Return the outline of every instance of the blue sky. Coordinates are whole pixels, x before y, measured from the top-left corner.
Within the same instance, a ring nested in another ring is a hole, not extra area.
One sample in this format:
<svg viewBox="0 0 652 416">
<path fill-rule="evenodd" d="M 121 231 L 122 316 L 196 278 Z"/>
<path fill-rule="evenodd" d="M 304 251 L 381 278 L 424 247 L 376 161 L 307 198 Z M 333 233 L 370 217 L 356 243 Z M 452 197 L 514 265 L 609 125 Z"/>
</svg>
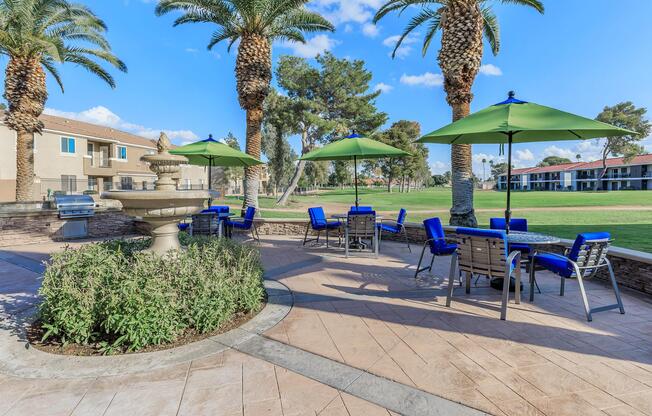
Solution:
<svg viewBox="0 0 652 416">
<path fill-rule="evenodd" d="M 129 66 L 129 74 L 116 74 L 118 89 L 112 90 L 96 78 L 73 66 L 63 68 L 65 95 L 49 80 L 50 97 L 47 103 L 49 112 L 105 124 L 153 137 L 161 130 L 167 130 L 175 142 L 180 143 L 213 134 L 219 137 L 231 131 L 244 142 L 244 112 L 239 108 L 235 87 L 234 69 L 235 51 L 228 53 L 223 45 L 210 52 L 205 48 L 213 28 L 209 25 L 170 26 L 174 16 L 158 18 L 153 14 L 154 0 L 82 0 L 109 24 L 108 37 L 115 51 Z M 503 100 L 510 89 L 516 90 L 519 98 L 593 117 L 605 106 L 629 99 L 639 106 L 652 107 L 652 25 L 648 24 L 652 11 L 652 0 L 544 0 L 547 12 L 543 16 L 530 9 L 509 5 L 494 5 L 502 30 L 502 51 L 496 58 L 485 48 L 484 69 L 475 82 L 473 111 Z M 373 27 L 369 20 L 383 0 L 314 0 L 309 6 L 321 11 L 337 25 L 337 32 L 310 36 L 308 45 L 274 45 L 274 59 L 285 53 L 311 57 L 324 50 L 331 50 L 336 56 L 364 59 L 374 75 L 373 87 L 384 89 L 376 104 L 390 115 L 390 122 L 406 119 L 420 121 L 424 134 L 448 123 L 452 113 L 447 105 L 436 60 L 438 41 L 425 58 L 421 57 L 419 36 L 393 60 L 389 57 L 392 36 L 398 35 L 409 19 L 409 12 L 400 17 L 393 15 Z M 598 147 L 594 141 L 517 145 L 517 166 L 532 165 L 546 155 L 583 155 L 585 160 L 596 158 Z M 449 147 L 431 144 L 429 161 L 434 172 L 443 172 L 449 167 Z M 497 158 L 498 146 L 474 146 L 475 171 L 482 173 L 481 158 Z M 648 139 L 645 143 L 652 152 L 652 141 Z"/>
</svg>

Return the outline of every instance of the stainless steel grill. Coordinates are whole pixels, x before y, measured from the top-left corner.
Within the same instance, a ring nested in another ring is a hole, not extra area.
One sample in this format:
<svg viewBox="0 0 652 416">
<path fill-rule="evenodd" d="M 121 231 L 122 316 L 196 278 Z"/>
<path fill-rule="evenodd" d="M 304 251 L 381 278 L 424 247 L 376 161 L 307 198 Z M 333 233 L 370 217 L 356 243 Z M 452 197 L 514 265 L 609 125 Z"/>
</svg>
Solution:
<svg viewBox="0 0 652 416">
<path fill-rule="evenodd" d="M 88 195 L 57 195 L 55 198 L 55 204 L 60 218 L 64 219 L 75 218 L 85 218 L 94 216 L 95 204 L 94 200 Z"/>
</svg>

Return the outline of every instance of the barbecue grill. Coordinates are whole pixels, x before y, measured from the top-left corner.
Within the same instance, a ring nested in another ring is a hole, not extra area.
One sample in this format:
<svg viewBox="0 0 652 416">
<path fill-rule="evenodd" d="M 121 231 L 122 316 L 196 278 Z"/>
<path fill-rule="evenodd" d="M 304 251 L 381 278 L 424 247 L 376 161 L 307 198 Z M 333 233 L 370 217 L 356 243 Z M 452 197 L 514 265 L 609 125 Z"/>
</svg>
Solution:
<svg viewBox="0 0 652 416">
<path fill-rule="evenodd" d="M 95 203 L 91 196 L 87 195 L 57 195 L 55 198 L 55 204 L 58 211 L 59 218 L 63 219 L 78 218 L 85 218 L 94 216 L 95 207 Z"/>
</svg>

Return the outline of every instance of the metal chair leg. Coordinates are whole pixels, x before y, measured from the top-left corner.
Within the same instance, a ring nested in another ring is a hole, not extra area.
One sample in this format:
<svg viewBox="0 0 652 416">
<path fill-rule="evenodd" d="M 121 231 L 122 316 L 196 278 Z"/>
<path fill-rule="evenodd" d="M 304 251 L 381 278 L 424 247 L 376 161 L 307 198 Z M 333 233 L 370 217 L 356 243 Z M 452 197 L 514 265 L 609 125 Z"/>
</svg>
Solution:
<svg viewBox="0 0 652 416">
<path fill-rule="evenodd" d="M 610 276 L 611 283 L 614 290 L 618 306 L 621 314 L 624 314 L 625 312 L 620 293 L 615 276 L 611 263 L 608 259 L 604 258 L 607 264 Z"/>
<path fill-rule="evenodd" d="M 425 268 L 423 269 L 420 268 L 425 252 L 426 249 L 428 245 L 427 241 L 426 243 L 424 243 L 422 251 L 420 257 L 417 267 L 414 277 L 416 279 L 418 275 L 421 271 L 425 270 Z"/>
<path fill-rule="evenodd" d="M 453 253 L 451 257 L 451 262 L 449 274 L 448 289 L 446 304 L 447 307 L 450 307 L 452 299 L 454 288 L 455 276 L 456 268 L 458 267 L 457 260 L 457 253 Z"/>
<path fill-rule="evenodd" d="M 345 232 L 345 257 L 348 258 L 349 256 L 349 242 L 348 229 L 346 229 Z"/>
<path fill-rule="evenodd" d="M 432 272 L 432 267 L 434 263 L 435 257 L 437 257 L 433 254 L 429 267 L 429 272 Z"/>
<path fill-rule="evenodd" d="M 307 238 L 310 227 L 310 223 L 308 224 L 307 224 L 305 233 L 303 243 L 303 245 L 304 247 L 307 241 Z"/>
<path fill-rule="evenodd" d="M 587 295 L 584 287 L 582 274 L 577 264 L 574 264 L 574 267 L 582 299 L 587 319 L 588 322 L 592 321 L 592 312 L 590 308 Z M 562 279 L 563 282 L 563 276 Z"/>
<path fill-rule="evenodd" d="M 535 259 L 533 256 L 529 271 L 529 284 L 530 282 L 529 298 L 530 302 L 534 302 L 534 292 L 535 276 L 536 270 L 535 263 Z"/>
<path fill-rule="evenodd" d="M 409 240 L 408 236 L 407 231 L 404 225 L 401 226 L 405 241 L 407 245 L 408 249 L 410 253 L 412 252 L 411 249 Z"/>
</svg>

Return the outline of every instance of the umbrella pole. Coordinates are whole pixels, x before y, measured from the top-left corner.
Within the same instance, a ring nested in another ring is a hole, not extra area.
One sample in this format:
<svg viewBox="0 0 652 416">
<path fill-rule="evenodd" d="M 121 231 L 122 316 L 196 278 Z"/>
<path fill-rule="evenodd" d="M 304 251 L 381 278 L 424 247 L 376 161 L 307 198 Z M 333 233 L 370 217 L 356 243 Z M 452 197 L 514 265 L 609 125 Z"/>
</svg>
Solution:
<svg viewBox="0 0 652 416">
<path fill-rule="evenodd" d="M 354 156 L 354 176 L 355 196 L 355 205 L 357 209 L 359 207 L 358 192 L 358 188 L 357 169 L 357 156 Z"/>
<path fill-rule="evenodd" d="M 512 150 L 513 132 L 508 132 L 508 157 L 507 180 L 507 204 L 505 214 L 505 225 L 506 233 L 509 234 L 511 217 L 511 191 L 512 157 Z"/>
<path fill-rule="evenodd" d="M 211 156 L 209 157 L 208 176 L 208 186 L 209 196 L 208 205 L 209 209 L 212 204 L 212 194 L 210 194 L 210 192 L 212 188 L 212 169 L 213 157 Z"/>
</svg>

